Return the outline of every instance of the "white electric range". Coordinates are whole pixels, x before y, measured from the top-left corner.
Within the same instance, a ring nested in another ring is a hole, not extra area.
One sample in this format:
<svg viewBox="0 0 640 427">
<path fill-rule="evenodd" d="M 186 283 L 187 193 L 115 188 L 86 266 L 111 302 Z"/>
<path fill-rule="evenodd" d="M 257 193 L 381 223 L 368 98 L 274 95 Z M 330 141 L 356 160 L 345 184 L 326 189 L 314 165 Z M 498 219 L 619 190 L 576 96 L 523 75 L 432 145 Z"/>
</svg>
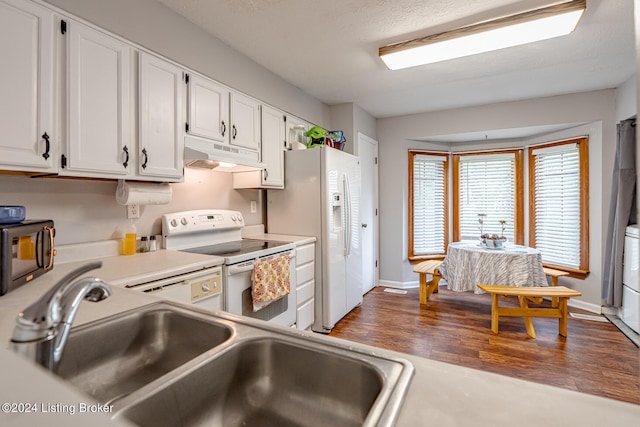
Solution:
<svg viewBox="0 0 640 427">
<path fill-rule="evenodd" d="M 178 212 L 163 215 L 162 220 L 163 246 L 167 249 L 216 256 L 224 258 L 222 269 L 222 282 L 223 310 L 232 313 L 272 322 L 287 326 L 294 326 L 296 321 L 295 276 L 295 244 L 290 242 L 282 242 L 242 238 L 242 229 L 245 225 L 243 215 L 239 211 L 209 209 Z M 289 254 L 292 292 L 261 309 L 254 312 L 251 294 L 251 276 L 256 262 L 278 257 Z"/>
</svg>

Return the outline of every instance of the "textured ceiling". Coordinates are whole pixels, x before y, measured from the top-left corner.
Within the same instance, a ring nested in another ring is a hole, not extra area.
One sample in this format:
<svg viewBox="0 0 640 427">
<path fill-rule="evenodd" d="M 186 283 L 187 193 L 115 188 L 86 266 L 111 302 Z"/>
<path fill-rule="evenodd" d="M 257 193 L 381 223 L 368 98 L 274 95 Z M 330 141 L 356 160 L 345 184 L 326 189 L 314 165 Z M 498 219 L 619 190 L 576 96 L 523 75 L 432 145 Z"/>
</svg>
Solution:
<svg viewBox="0 0 640 427">
<path fill-rule="evenodd" d="M 453 28 L 550 4 L 554 0 L 157 0 L 184 16 L 213 35 L 291 83 L 329 105 L 354 102 L 378 118 L 498 102 L 616 87 L 634 74 L 635 66 L 633 0 L 587 0 L 588 8 L 576 31 L 568 36 L 449 61 L 397 71 L 389 71 L 377 56 L 377 49 L 384 45 Z"/>
</svg>

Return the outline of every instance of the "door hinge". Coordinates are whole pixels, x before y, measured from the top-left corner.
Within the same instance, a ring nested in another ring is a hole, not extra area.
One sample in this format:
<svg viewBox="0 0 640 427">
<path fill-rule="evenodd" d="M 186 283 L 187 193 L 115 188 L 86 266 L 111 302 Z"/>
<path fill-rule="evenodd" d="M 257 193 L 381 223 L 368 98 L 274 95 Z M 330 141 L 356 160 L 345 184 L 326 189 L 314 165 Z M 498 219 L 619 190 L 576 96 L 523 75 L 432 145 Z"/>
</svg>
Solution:
<svg viewBox="0 0 640 427">
<path fill-rule="evenodd" d="M 65 20 L 61 20 L 60 25 L 60 30 L 62 35 L 66 34 L 67 28 L 67 24 Z"/>
<path fill-rule="evenodd" d="M 185 73 L 185 83 L 188 84 L 189 84 L 189 74 L 187 73 Z"/>
<path fill-rule="evenodd" d="M 378 210 L 376 207 L 375 212 L 376 217 L 378 214 Z"/>
<path fill-rule="evenodd" d="M 375 266 L 377 269 L 378 265 L 378 260 L 376 260 L 375 262 Z"/>
<path fill-rule="evenodd" d="M 283 115 L 283 120 L 286 124 L 287 121 L 287 119 L 286 115 Z"/>
<path fill-rule="evenodd" d="M 378 157 L 375 157 L 375 163 L 377 166 L 378 162 Z"/>
<path fill-rule="evenodd" d="M 65 169 L 67 165 L 67 159 L 65 155 L 63 153 L 61 156 L 61 168 Z"/>
<path fill-rule="evenodd" d="M 189 130 L 189 124 L 187 121 L 185 124 L 185 130 L 188 134 Z"/>
</svg>

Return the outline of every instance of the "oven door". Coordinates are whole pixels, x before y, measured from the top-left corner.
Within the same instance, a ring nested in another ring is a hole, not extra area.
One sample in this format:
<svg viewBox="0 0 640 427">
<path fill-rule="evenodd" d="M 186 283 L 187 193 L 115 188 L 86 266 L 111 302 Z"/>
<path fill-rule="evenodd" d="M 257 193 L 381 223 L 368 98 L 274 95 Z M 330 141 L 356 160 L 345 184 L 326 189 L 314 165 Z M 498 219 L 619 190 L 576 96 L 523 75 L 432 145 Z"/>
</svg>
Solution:
<svg viewBox="0 0 640 427">
<path fill-rule="evenodd" d="M 296 299 L 295 294 L 296 284 L 295 261 L 295 250 L 291 250 L 230 265 L 223 266 L 224 283 L 225 311 L 234 314 L 246 316 L 286 326 L 294 326 L 296 321 Z M 253 312 L 253 302 L 251 294 L 253 266 L 255 262 L 275 258 L 284 255 L 290 255 L 290 273 L 291 293 L 275 301 L 258 311 Z"/>
</svg>

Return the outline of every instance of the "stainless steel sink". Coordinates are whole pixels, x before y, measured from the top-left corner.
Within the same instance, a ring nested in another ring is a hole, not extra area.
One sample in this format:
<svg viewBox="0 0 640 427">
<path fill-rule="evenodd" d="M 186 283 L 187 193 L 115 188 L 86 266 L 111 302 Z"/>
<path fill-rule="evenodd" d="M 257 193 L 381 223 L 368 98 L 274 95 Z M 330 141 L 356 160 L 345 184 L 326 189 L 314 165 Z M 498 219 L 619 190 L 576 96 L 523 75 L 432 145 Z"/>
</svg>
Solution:
<svg viewBox="0 0 640 427">
<path fill-rule="evenodd" d="M 72 329 L 57 372 L 61 376 L 102 403 L 109 402 L 136 390 L 209 350 L 223 343 L 231 337 L 233 329 L 223 324 L 203 320 L 166 307 L 147 310 L 139 310 Z"/>
<path fill-rule="evenodd" d="M 57 373 L 101 402 L 115 405 L 112 418 L 128 420 L 143 426 L 308 426 L 393 426 L 413 374 L 413 366 L 407 361 L 369 347 L 307 332 L 272 325 L 262 321 L 218 312 L 214 313 L 171 302 L 158 302 L 126 313 L 72 329 Z"/>
<path fill-rule="evenodd" d="M 199 425 L 242 426 L 362 426 L 385 384 L 383 372 L 367 361 L 342 354 L 283 341 L 276 338 L 261 338 L 239 344 L 183 376 L 170 385 L 151 394 L 122 412 L 122 416 L 142 426 L 176 425 L 186 426 Z"/>
</svg>

